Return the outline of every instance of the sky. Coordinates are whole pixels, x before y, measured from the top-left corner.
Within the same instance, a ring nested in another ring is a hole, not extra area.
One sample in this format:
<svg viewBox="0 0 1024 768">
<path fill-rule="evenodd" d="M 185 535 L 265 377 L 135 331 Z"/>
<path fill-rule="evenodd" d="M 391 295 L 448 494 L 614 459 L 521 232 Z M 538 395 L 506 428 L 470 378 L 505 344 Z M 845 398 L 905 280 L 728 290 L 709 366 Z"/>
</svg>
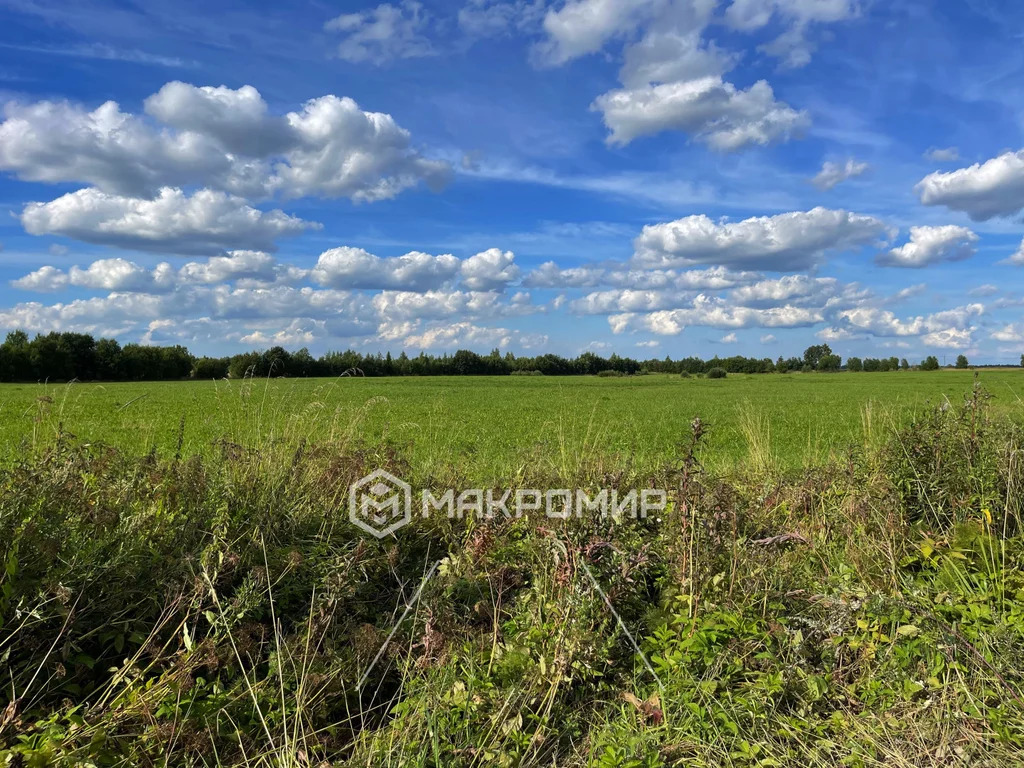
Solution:
<svg viewBox="0 0 1024 768">
<path fill-rule="evenodd" d="M 632 357 L 790 356 L 823 341 L 843 356 L 969 359 L 976 363 L 1019 362 L 1024 339 L 1024 5 L 1010 0 L 465 0 L 377 3 L 335 2 L 239 3 L 0 0 L 0 245 L 0 331 L 77 331 L 148 344 L 184 344 L 197 354 L 225 355 L 279 344 L 291 349 L 429 352 L 614 353 Z"/>
</svg>

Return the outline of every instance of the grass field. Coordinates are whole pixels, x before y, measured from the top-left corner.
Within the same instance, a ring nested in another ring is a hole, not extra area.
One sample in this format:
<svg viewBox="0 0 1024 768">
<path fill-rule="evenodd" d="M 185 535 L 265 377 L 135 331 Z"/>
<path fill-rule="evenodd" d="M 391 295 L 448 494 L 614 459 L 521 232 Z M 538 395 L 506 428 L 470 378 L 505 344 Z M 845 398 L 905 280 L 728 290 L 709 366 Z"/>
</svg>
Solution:
<svg viewBox="0 0 1024 768">
<path fill-rule="evenodd" d="M 971 373 L 955 372 L 728 377 L 722 381 L 673 377 L 303 380 L 2 387 L 0 395 L 0 671 L 0 766 L 384 768 L 911 768 L 954 765 L 991 768 L 1024 764 L 1024 433 L 1021 371 Z M 377 539 L 351 523 L 347 502 L 350 484 L 379 467 L 394 471 L 420 489 L 483 487 L 664 489 L 667 506 L 655 516 L 414 515 L 394 535 Z"/>
<path fill-rule="evenodd" d="M 680 444 L 688 438 L 691 420 L 698 416 L 709 426 L 707 455 L 710 465 L 721 470 L 747 460 L 753 452 L 787 469 L 820 464 L 839 451 L 883 439 L 925 404 L 959 399 L 972 388 L 973 372 L 947 371 L 850 374 L 733 375 L 723 381 L 658 375 L 624 378 L 464 377 L 304 379 L 48 385 L 0 385 L 0 441 L 8 459 L 22 455 L 26 446 L 46 444 L 60 428 L 83 440 L 102 442 L 139 454 L 155 449 L 162 456 L 209 454 L 217 440 L 229 440 L 248 447 L 301 440 L 398 447 L 417 473 L 429 475 L 441 465 L 456 466 L 472 480 L 503 482 L 524 463 L 543 463 L 561 471 L 593 454 L 643 472 L 677 459 Z M 993 396 L 997 409 L 1017 403 L 1024 394 L 1024 369 L 981 372 L 980 381 Z"/>
</svg>

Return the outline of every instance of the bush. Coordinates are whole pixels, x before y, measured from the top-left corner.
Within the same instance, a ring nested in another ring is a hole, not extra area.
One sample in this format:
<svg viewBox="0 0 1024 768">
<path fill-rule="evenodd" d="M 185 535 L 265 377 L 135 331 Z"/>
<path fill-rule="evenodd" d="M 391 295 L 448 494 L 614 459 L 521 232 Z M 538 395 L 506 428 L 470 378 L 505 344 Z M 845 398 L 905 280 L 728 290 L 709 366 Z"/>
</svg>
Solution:
<svg viewBox="0 0 1024 768">
<path fill-rule="evenodd" d="M 608 369 L 597 372 L 597 377 L 620 377 L 624 376 L 624 373 L 620 371 L 611 369 Z"/>
<path fill-rule="evenodd" d="M 690 378 L 691 374 L 690 373 L 686 371 L 682 371 L 680 374 L 680 378 Z"/>
<path fill-rule="evenodd" d="M 541 371 L 537 370 L 515 370 L 510 372 L 510 375 L 517 376 L 540 376 L 544 375 Z"/>
<path fill-rule="evenodd" d="M 727 377 L 727 372 L 725 369 L 718 367 L 710 369 L 707 373 L 707 378 L 712 379 L 719 379 Z"/>
</svg>

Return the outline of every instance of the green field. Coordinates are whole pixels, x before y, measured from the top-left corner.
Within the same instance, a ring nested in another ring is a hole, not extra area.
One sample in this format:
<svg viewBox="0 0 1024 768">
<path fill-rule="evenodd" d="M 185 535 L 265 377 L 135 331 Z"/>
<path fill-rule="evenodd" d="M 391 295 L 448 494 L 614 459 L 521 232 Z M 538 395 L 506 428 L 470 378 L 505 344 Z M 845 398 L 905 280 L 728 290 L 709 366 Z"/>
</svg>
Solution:
<svg viewBox="0 0 1024 768">
<path fill-rule="evenodd" d="M 886 437 L 924 404 L 959 400 L 973 387 L 972 371 L 914 372 L 861 374 L 730 375 L 725 381 L 657 375 L 622 378 L 570 377 L 469 377 L 294 379 L 48 385 L 0 384 L 0 440 L 8 459 L 23 455 L 26 446 L 47 444 L 61 429 L 85 441 L 107 443 L 137 454 L 155 449 L 162 456 L 181 455 L 208 454 L 217 441 L 226 440 L 246 446 L 265 446 L 276 441 L 344 442 L 349 445 L 396 446 L 417 472 L 430 473 L 441 465 L 456 466 L 468 477 L 497 483 L 524 464 L 543 464 L 561 472 L 595 454 L 639 471 L 658 469 L 677 458 L 679 444 L 688 438 L 691 421 L 698 416 L 709 426 L 707 462 L 721 470 L 745 461 L 753 450 L 787 468 L 816 465 L 856 444 L 874 443 Z M 1024 370 L 983 371 L 978 377 L 999 411 L 1018 402 L 1024 394 Z"/>
<path fill-rule="evenodd" d="M 982 371 L 978 390 L 969 371 L 731 376 L 724 380 L 654 376 L 626 378 L 391 378 L 14 386 L 0 387 L 0 617 L 0 766 L 319 768 L 755 768 L 917 768 L 935 765 L 1024 765 L 1024 426 L 1019 405 L 1024 372 Z M 419 490 L 476 487 L 506 489 L 664 489 L 666 504 L 656 515 L 408 514 L 402 526 L 379 538 L 353 520 L 349 488 L 376 469 L 393 470 Z"/>
</svg>

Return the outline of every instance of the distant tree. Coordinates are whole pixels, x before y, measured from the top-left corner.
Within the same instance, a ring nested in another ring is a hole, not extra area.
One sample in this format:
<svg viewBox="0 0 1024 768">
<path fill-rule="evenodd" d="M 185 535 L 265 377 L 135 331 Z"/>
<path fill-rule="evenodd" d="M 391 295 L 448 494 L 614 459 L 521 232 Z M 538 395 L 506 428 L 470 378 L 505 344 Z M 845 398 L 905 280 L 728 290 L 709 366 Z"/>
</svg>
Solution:
<svg viewBox="0 0 1024 768">
<path fill-rule="evenodd" d="M 900 368 L 905 371 L 910 369 L 910 365 L 907 359 L 906 358 L 902 358 L 900 362 Z"/>
<path fill-rule="evenodd" d="M 227 378 L 229 369 L 229 358 L 221 358 L 203 357 L 196 360 L 191 373 L 192 378 L 206 380 Z"/>
<path fill-rule="evenodd" d="M 95 344 L 95 354 L 97 374 L 98 378 L 107 381 L 115 381 L 122 378 L 121 363 L 121 346 L 116 340 L 102 338 Z"/>
<path fill-rule="evenodd" d="M 853 372 L 859 372 L 863 371 L 863 364 L 862 360 L 858 357 L 848 357 L 846 365 L 847 370 Z"/>
<path fill-rule="evenodd" d="M 967 358 L 964 354 L 959 354 L 956 360 L 955 367 L 959 369 L 965 369 L 969 367 L 969 363 Z"/>
<path fill-rule="evenodd" d="M 832 372 L 840 370 L 842 362 L 840 356 L 832 354 L 823 355 L 818 362 L 818 370 L 828 372 Z"/>
<path fill-rule="evenodd" d="M 920 366 L 921 370 L 938 370 L 940 367 L 937 357 L 933 356 L 927 356 L 922 362 Z"/>
<path fill-rule="evenodd" d="M 828 344 L 822 344 L 820 345 L 814 345 L 807 348 L 804 353 L 803 360 L 804 364 L 814 369 L 818 369 L 821 359 L 824 357 L 832 355 L 832 351 Z"/>
</svg>

